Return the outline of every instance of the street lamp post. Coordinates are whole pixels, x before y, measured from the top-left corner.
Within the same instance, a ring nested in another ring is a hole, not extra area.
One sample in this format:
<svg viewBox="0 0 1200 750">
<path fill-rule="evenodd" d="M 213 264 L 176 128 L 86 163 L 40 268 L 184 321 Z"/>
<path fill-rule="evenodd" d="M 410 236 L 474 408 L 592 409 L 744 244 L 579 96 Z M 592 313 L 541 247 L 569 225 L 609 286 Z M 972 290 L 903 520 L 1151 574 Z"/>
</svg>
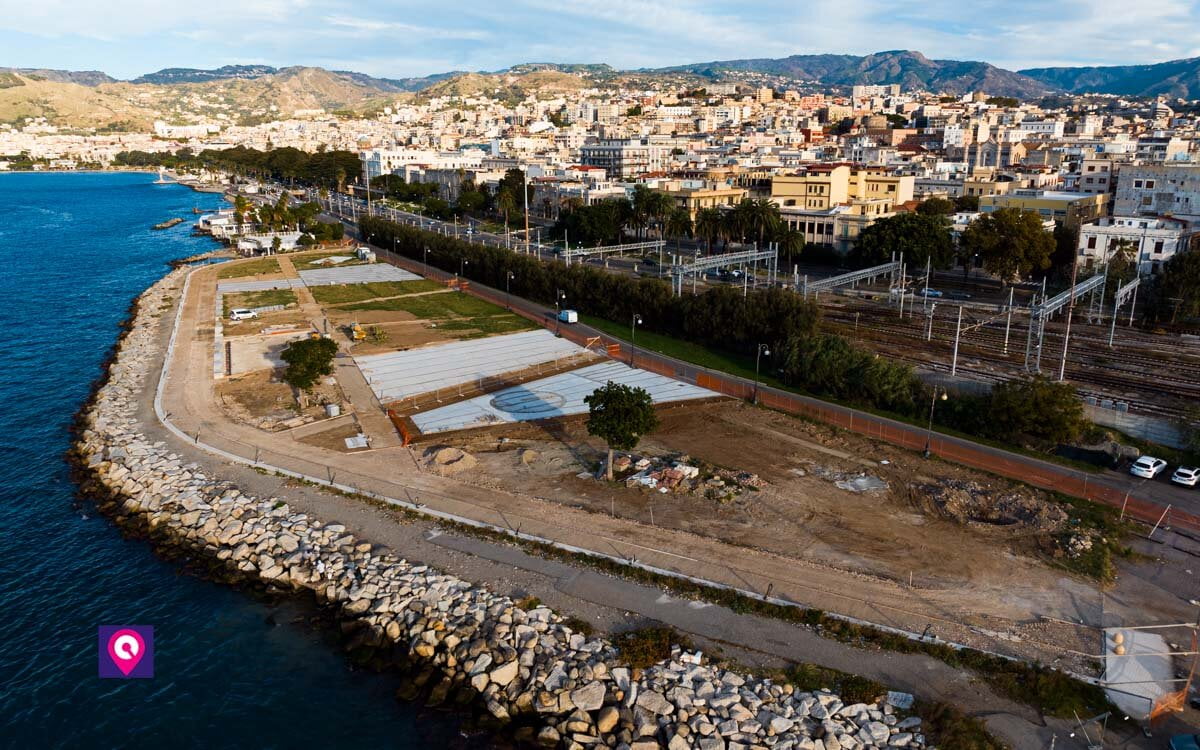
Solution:
<svg viewBox="0 0 1200 750">
<path fill-rule="evenodd" d="M 753 403 L 758 405 L 759 397 L 760 360 L 763 355 L 770 356 L 770 351 L 766 344 L 759 343 L 757 347 L 756 352 L 755 377 L 753 393 Z"/>
<path fill-rule="evenodd" d="M 426 277 L 428 278 L 430 270 L 428 260 L 428 256 L 429 248 L 427 244 L 423 246 L 423 263 Z"/>
<path fill-rule="evenodd" d="M 511 302 L 510 281 L 514 278 L 514 274 L 510 271 L 507 271 L 505 279 L 506 283 L 506 308 L 511 311 Z"/>
<path fill-rule="evenodd" d="M 634 367 L 634 359 L 636 344 L 636 327 L 644 322 L 641 315 L 636 313 L 632 315 L 631 324 L 631 338 L 630 361 L 630 366 Z"/>
<path fill-rule="evenodd" d="M 458 291 L 462 292 L 462 286 L 461 281 L 465 274 L 465 266 L 469 264 L 469 262 L 465 257 L 460 259 L 460 271 L 457 276 L 459 282 L 458 287 Z"/>
<path fill-rule="evenodd" d="M 938 400 L 945 401 L 948 399 L 948 392 L 934 385 L 929 415 L 927 430 L 926 440 L 923 454 L 925 458 L 929 458 L 931 454 L 931 441 L 932 423 L 935 407 Z"/>
<path fill-rule="evenodd" d="M 555 298 L 555 307 L 556 335 L 560 335 L 561 329 L 561 319 L 560 315 L 561 309 L 560 301 L 565 300 L 566 296 L 565 292 L 560 289 L 556 289 Z"/>
</svg>

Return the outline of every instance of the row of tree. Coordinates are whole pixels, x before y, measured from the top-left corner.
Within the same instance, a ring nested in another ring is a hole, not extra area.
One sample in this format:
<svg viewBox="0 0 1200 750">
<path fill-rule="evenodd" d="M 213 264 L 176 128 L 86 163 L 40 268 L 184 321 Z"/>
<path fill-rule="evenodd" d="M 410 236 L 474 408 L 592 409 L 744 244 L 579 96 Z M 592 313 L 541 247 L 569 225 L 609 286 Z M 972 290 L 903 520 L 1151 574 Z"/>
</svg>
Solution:
<svg viewBox="0 0 1200 750">
<path fill-rule="evenodd" d="M 161 166 L 177 170 L 194 171 L 208 170 L 228 172 L 242 178 L 269 179 L 290 183 L 342 190 L 348 182 L 358 181 L 361 171 L 361 160 L 356 152 L 341 150 L 320 150 L 312 153 L 289 147 L 260 150 L 239 146 L 221 150 L 206 149 L 197 154 L 186 148 L 170 153 L 150 153 L 142 151 L 127 151 L 118 153 L 113 159 L 117 166 L 150 167 Z"/>
</svg>

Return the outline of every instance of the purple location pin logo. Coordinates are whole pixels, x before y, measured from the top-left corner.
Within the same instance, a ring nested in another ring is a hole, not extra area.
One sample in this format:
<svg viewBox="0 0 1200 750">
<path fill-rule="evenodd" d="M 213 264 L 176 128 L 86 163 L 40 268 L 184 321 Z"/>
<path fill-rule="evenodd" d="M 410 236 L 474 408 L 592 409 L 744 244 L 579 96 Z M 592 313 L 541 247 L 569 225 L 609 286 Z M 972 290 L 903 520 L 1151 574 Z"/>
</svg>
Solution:
<svg viewBox="0 0 1200 750">
<path fill-rule="evenodd" d="M 153 628 L 146 626 L 101 626 L 99 630 L 100 651 L 100 677 L 146 678 L 153 676 Z"/>
</svg>

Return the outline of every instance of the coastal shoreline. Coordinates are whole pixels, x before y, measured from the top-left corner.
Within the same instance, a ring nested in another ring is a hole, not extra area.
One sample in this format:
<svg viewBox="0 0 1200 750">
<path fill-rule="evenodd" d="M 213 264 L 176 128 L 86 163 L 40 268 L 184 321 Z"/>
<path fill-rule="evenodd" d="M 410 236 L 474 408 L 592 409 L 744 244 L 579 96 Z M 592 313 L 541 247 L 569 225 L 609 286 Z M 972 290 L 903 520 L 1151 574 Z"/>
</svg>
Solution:
<svg viewBox="0 0 1200 750">
<path fill-rule="evenodd" d="M 774 727 L 756 726 L 803 748 L 817 721 L 836 725 L 830 736 L 846 736 L 851 747 L 869 747 L 873 741 L 904 740 L 899 746 L 923 747 L 924 737 L 895 728 L 903 721 L 913 730 L 920 720 L 903 720 L 886 704 L 845 707 L 834 694 L 804 694 L 711 667 L 672 661 L 635 674 L 622 666 L 611 643 L 574 632 L 545 606 L 523 611 L 512 600 L 408 562 L 350 536 L 340 524 L 325 524 L 292 511 L 282 499 L 251 497 L 227 482 L 208 477 L 161 441 L 150 443 L 133 417 L 155 363 L 163 356 L 157 334 L 170 306 L 180 304 L 180 290 L 190 269 L 174 269 L 137 299 L 95 394 L 81 412 L 76 431 L 75 460 L 87 487 L 106 496 L 101 508 L 118 523 L 186 556 L 200 558 L 233 581 L 310 593 L 354 625 L 356 645 L 386 653 L 391 662 L 414 674 L 418 689 L 432 682 L 433 697 L 482 706 L 496 721 L 516 727 L 527 740 L 534 728 L 543 743 L 572 746 L 603 737 L 616 747 L 715 747 L 718 726 L 737 705 L 753 717 L 740 686 L 754 683 L 752 707 L 770 712 Z M 673 690 L 695 690 L 702 683 L 724 697 L 709 721 L 704 710 L 692 713 L 667 699 Z"/>
</svg>

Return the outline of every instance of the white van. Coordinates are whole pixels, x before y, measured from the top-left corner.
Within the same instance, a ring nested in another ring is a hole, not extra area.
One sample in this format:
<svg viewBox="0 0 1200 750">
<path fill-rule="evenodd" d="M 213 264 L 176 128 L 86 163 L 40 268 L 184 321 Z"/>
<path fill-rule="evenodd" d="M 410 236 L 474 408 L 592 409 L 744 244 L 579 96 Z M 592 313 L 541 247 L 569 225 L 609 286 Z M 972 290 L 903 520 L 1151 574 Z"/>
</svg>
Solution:
<svg viewBox="0 0 1200 750">
<path fill-rule="evenodd" d="M 578 314 L 576 310 L 564 309 L 559 312 L 558 319 L 561 323 L 574 324 L 578 322 Z"/>
<path fill-rule="evenodd" d="M 229 317 L 231 321 L 240 321 L 258 318 L 258 314 L 254 310 L 243 308 L 235 308 L 230 311 Z"/>
</svg>

